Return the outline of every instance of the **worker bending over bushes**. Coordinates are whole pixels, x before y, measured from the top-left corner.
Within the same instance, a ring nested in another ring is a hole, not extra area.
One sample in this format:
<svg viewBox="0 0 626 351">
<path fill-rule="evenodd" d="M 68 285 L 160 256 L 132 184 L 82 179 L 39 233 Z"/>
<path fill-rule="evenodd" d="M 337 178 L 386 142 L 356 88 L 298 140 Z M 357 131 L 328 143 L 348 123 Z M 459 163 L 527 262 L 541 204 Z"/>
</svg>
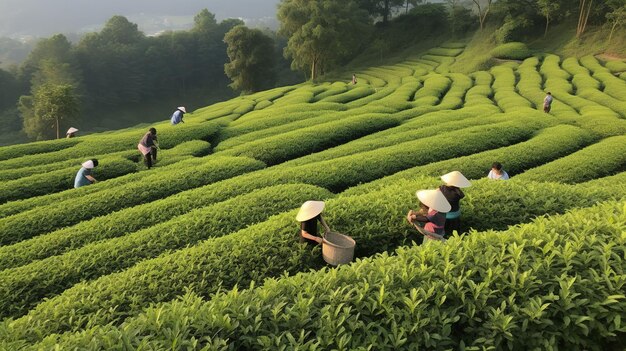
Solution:
<svg viewBox="0 0 626 351">
<path fill-rule="evenodd" d="M 96 182 L 96 179 L 92 175 L 93 169 L 98 166 L 98 159 L 90 159 L 90 160 L 83 162 L 81 169 L 77 173 L 75 178 L 74 187 L 79 188 L 83 186 L 92 184 Z"/>
<path fill-rule="evenodd" d="M 445 184 L 440 186 L 439 189 L 451 206 L 450 211 L 446 213 L 445 228 L 445 234 L 447 238 L 452 235 L 454 231 L 460 232 L 460 215 L 461 217 L 460 201 L 465 195 L 461 188 L 465 188 L 471 186 L 471 182 L 459 171 L 454 171 L 441 176 L 441 178 Z"/>
<path fill-rule="evenodd" d="M 323 238 L 319 236 L 318 226 L 317 224 L 319 220 L 326 232 L 330 232 L 330 228 L 324 220 L 321 214 L 326 204 L 322 201 L 306 201 L 301 207 L 296 217 L 297 221 L 301 222 L 301 227 L 298 233 L 298 235 L 300 242 L 306 242 L 314 244 L 322 244 Z"/>
<path fill-rule="evenodd" d="M 420 202 L 420 210 L 416 211 L 410 210 L 407 215 L 407 221 L 416 227 L 416 228 L 427 240 L 444 240 L 446 217 L 446 213 L 451 210 L 451 206 L 441 191 L 437 190 L 420 190 L 415 193 Z M 423 228 L 415 222 L 425 223 Z"/>
<path fill-rule="evenodd" d="M 144 157 L 144 161 L 149 170 L 157 159 L 157 150 L 158 146 L 157 141 L 157 132 L 155 128 L 150 128 L 148 132 L 143 136 L 138 145 L 138 149 Z"/>
</svg>

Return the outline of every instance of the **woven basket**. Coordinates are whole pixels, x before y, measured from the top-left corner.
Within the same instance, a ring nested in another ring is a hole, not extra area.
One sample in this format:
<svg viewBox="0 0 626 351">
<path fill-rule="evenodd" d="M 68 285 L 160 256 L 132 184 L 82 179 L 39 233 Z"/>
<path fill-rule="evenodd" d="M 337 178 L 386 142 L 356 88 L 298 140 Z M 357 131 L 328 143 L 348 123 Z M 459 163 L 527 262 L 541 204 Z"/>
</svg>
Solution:
<svg viewBox="0 0 626 351">
<path fill-rule="evenodd" d="M 348 236 L 335 232 L 326 232 L 323 239 L 322 250 L 323 259 L 329 264 L 334 266 L 351 262 L 354 256 L 354 251 L 356 243 L 355 240 Z"/>
</svg>

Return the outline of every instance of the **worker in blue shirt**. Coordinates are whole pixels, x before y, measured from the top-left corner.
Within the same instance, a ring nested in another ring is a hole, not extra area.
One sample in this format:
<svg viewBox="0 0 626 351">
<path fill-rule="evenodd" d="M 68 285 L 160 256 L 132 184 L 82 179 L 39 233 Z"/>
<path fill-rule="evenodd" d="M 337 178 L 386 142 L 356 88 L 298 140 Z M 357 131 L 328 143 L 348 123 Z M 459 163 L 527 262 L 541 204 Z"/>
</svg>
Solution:
<svg viewBox="0 0 626 351">
<path fill-rule="evenodd" d="M 83 186 L 92 184 L 96 182 L 96 179 L 92 175 L 93 169 L 98 166 L 98 159 L 90 159 L 90 160 L 83 162 L 81 168 L 76 175 L 74 185 L 75 189 Z"/>
<path fill-rule="evenodd" d="M 183 119 L 183 115 L 187 112 L 186 111 L 185 107 L 178 107 L 176 111 L 172 114 L 171 119 L 171 124 L 174 125 L 175 125 L 182 122 L 183 123 L 184 123 Z"/>
</svg>

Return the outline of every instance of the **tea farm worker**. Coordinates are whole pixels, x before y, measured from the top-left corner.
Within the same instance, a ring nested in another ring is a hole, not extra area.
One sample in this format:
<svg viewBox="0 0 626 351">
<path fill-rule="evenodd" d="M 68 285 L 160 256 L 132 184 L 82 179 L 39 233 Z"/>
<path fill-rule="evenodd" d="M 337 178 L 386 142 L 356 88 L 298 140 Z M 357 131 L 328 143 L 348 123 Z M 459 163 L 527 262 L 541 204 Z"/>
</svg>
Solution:
<svg viewBox="0 0 626 351">
<path fill-rule="evenodd" d="M 185 107 L 181 107 L 178 107 L 176 111 L 172 114 L 171 119 L 171 124 L 174 125 L 178 124 L 179 123 L 184 123 L 183 119 L 183 115 L 187 112 L 186 111 Z"/>
<path fill-rule="evenodd" d="M 144 161 L 149 169 L 157 159 L 157 132 L 155 128 L 150 128 L 148 132 L 143 136 L 138 145 L 138 149 L 144 157 Z"/>
<path fill-rule="evenodd" d="M 351 84 L 355 85 L 356 83 L 357 85 L 357 78 L 355 73 L 354 75 L 353 73 L 352 78 Z"/>
<path fill-rule="evenodd" d="M 506 171 L 505 172 L 502 168 L 502 164 L 499 162 L 494 162 L 490 171 L 488 174 L 488 179 L 497 180 L 509 180 L 509 176 Z"/>
<path fill-rule="evenodd" d="M 440 186 L 439 189 L 451 206 L 451 210 L 446 213 L 445 230 L 446 237 L 452 235 L 454 230 L 460 233 L 460 218 L 461 214 L 460 205 L 460 200 L 464 198 L 465 195 L 461 188 L 471 187 L 471 183 L 460 171 L 454 171 L 441 176 L 442 181 L 446 184 Z"/>
<path fill-rule="evenodd" d="M 545 98 L 544 99 L 543 105 L 543 109 L 545 113 L 549 113 L 551 109 L 551 105 L 553 101 L 553 98 L 551 92 L 547 92 L 547 94 Z"/>
<path fill-rule="evenodd" d="M 322 244 L 323 239 L 318 234 L 318 221 L 322 224 L 326 231 L 330 231 L 330 229 L 322 217 L 322 212 L 326 204 L 322 201 L 306 201 L 301 207 L 295 219 L 300 222 L 300 230 L 298 231 L 298 235 L 300 242 L 306 242 L 314 244 Z"/>
<path fill-rule="evenodd" d="M 90 160 L 83 162 L 81 168 L 76 175 L 74 184 L 74 188 L 79 188 L 83 186 L 92 184 L 96 182 L 96 179 L 92 175 L 93 169 L 98 166 L 98 159 L 90 159 Z"/>
<path fill-rule="evenodd" d="M 415 193 L 420 202 L 420 210 L 416 212 L 417 211 L 410 210 L 407 215 L 407 219 L 411 224 L 416 225 L 416 222 L 424 222 L 424 228 L 427 232 L 431 232 L 443 237 L 445 233 L 446 213 L 450 211 L 451 206 L 441 191 L 437 190 L 420 190 Z M 438 239 L 440 238 L 431 237 L 425 236 L 430 239 Z"/>
<path fill-rule="evenodd" d="M 79 130 L 73 127 L 70 127 L 66 133 L 66 138 L 71 138 L 75 137 L 75 133 Z"/>
</svg>

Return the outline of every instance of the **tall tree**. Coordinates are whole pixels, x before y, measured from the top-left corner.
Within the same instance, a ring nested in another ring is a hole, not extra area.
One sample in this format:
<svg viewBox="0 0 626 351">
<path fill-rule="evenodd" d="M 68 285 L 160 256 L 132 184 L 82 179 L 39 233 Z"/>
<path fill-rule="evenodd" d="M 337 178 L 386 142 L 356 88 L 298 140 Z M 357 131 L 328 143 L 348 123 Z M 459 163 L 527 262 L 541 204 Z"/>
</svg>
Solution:
<svg viewBox="0 0 626 351">
<path fill-rule="evenodd" d="M 544 16 L 546 20 L 546 24 L 544 34 L 546 37 L 549 27 L 550 21 L 555 13 L 559 11 L 560 5 L 558 1 L 554 0 L 537 0 L 537 4 L 540 14 Z"/>
<path fill-rule="evenodd" d="M 371 27 L 367 13 L 358 7 L 354 0 L 281 0 L 278 11 L 278 17 L 281 23 L 280 32 L 289 38 L 285 53 L 286 57 L 292 57 L 292 69 L 304 69 L 310 67 L 310 79 L 315 79 L 319 73 L 323 72 L 334 64 L 352 56 L 368 36 Z"/>
<path fill-rule="evenodd" d="M 274 69 L 274 40 L 257 29 L 250 29 L 242 25 L 239 25 L 228 32 L 224 37 L 224 41 L 227 45 L 227 53 L 231 62 L 225 64 L 225 72 L 232 81 L 230 85 L 233 89 L 242 91 L 247 93 L 256 91 L 266 88 L 272 87 L 276 80 Z"/>
<path fill-rule="evenodd" d="M 611 28 L 609 37 L 607 41 L 609 44 L 611 41 L 614 33 L 616 29 L 625 25 L 626 25 L 626 0 L 610 0 L 608 4 L 611 9 L 612 10 L 605 15 Z"/>
<path fill-rule="evenodd" d="M 580 38 L 585 31 L 591 12 L 593 3 L 593 0 L 579 0 L 579 15 L 576 33 L 576 38 Z"/>
<path fill-rule="evenodd" d="M 492 3 L 493 0 L 472 0 L 475 5 L 476 5 L 477 9 L 480 26 L 480 29 L 483 30 L 484 28 L 487 16 L 490 11 Z"/>
<path fill-rule="evenodd" d="M 357 0 L 357 4 L 375 18 L 382 18 L 382 23 L 387 24 L 390 18 L 392 13 L 392 9 L 400 7 L 406 6 L 407 10 L 410 3 L 415 4 L 421 0 L 415 1 L 417 0 Z"/>
<path fill-rule="evenodd" d="M 70 85 L 63 85 L 45 84 L 37 88 L 32 97 L 22 97 L 20 107 L 29 107 L 29 111 L 23 112 L 24 120 L 24 130 L 29 137 L 39 140 L 50 138 L 52 135 L 56 135 L 56 139 L 60 138 L 61 124 L 65 124 L 64 127 L 68 127 L 70 122 L 75 122 L 78 116 L 79 108 L 79 102 L 74 92 L 74 88 Z"/>
</svg>

